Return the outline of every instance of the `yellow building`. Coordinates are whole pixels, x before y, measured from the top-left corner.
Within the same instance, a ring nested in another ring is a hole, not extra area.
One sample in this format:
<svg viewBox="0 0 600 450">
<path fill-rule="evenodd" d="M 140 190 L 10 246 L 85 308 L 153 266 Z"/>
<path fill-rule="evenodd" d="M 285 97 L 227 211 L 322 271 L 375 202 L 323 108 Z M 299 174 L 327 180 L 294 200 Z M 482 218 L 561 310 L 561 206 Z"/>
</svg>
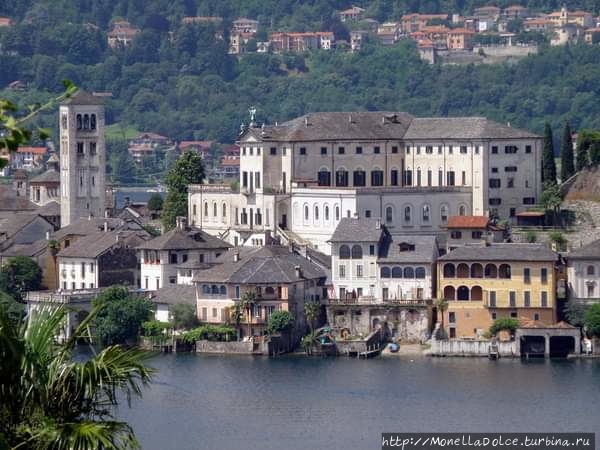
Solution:
<svg viewBox="0 0 600 450">
<path fill-rule="evenodd" d="M 437 298 L 447 300 L 447 307 L 444 313 L 443 324 L 450 338 L 475 337 L 485 333 L 496 318 L 511 317 L 553 324 L 556 319 L 556 285 L 555 264 L 558 256 L 542 244 L 526 244 L 499 243 L 488 245 L 470 245 L 459 247 L 438 259 L 437 282 Z"/>
</svg>

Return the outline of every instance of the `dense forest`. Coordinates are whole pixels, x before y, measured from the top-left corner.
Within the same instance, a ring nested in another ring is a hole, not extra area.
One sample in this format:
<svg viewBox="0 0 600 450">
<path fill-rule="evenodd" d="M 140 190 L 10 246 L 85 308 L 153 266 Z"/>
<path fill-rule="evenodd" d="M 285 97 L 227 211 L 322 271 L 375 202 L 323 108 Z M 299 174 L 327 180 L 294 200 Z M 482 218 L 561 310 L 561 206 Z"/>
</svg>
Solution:
<svg viewBox="0 0 600 450">
<path fill-rule="evenodd" d="M 343 35 L 348 30 L 335 16 L 335 10 L 362 3 L 374 18 L 393 19 L 408 11 L 468 11 L 489 1 L 374 1 L 210 0 L 97 0 L 93 2 L 78 0 L 0 0 L 0 15 L 10 16 L 16 24 L 0 30 L 0 87 L 19 79 L 29 84 L 26 91 L 0 91 L 1 95 L 25 104 L 38 102 L 61 90 L 63 79 L 69 79 L 84 89 L 111 92 L 113 97 L 107 100 L 107 123 L 119 123 L 125 128 L 157 132 L 175 139 L 213 139 L 223 142 L 233 142 L 250 105 L 257 106 L 259 119 L 266 122 L 282 121 L 311 111 L 338 110 L 401 110 L 417 115 L 482 115 L 541 133 L 546 120 L 559 130 L 567 119 L 573 128 L 600 128 L 600 46 L 582 45 L 554 48 L 542 48 L 540 53 L 513 64 L 447 66 L 427 64 L 421 61 L 412 42 L 404 40 L 392 47 L 384 47 L 375 42 L 367 42 L 359 53 L 336 50 L 284 55 L 248 54 L 239 58 L 227 54 L 227 25 L 239 15 L 260 19 L 259 35 L 274 29 L 327 29 Z M 106 34 L 110 21 L 119 17 L 125 18 L 142 28 L 130 47 L 114 50 L 107 47 Z M 223 25 L 181 25 L 181 16 L 196 15 L 222 15 Z M 549 10 L 559 7 L 560 1 L 539 1 L 522 2 L 533 8 Z M 568 7 L 579 6 L 597 12 L 599 2 L 573 1 Z M 50 115 L 39 120 L 55 126 L 56 118 Z M 495 4 L 511 4 L 515 1 L 500 1 Z"/>
</svg>

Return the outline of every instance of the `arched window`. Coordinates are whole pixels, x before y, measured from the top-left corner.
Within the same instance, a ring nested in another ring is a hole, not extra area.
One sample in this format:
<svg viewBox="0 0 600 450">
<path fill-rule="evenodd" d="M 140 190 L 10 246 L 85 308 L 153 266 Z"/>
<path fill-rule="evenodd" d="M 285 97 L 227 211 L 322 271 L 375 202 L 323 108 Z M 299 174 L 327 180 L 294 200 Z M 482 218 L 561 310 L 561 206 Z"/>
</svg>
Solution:
<svg viewBox="0 0 600 450">
<path fill-rule="evenodd" d="M 341 245 L 339 251 L 339 258 L 342 259 L 350 259 L 351 251 L 350 252 L 350 247 L 347 245 Z"/>
<path fill-rule="evenodd" d="M 424 279 L 426 276 L 426 271 L 424 267 L 417 267 L 415 270 L 415 278 L 420 279 Z"/>
<path fill-rule="evenodd" d="M 354 245 L 353 244 L 351 253 L 352 255 L 352 259 L 362 259 L 363 254 L 362 251 L 362 247 L 359 245 Z"/>
<path fill-rule="evenodd" d="M 77 114 L 76 117 L 76 122 L 77 130 L 81 130 L 83 125 L 82 122 L 82 116 L 81 114 Z"/>
<path fill-rule="evenodd" d="M 210 294 L 210 286 L 208 285 L 202 285 L 202 290 L 203 294 Z"/>
<path fill-rule="evenodd" d="M 397 267 L 393 267 L 392 272 L 392 278 L 402 278 L 402 269 L 403 268 L 395 266 Z"/>
<path fill-rule="evenodd" d="M 473 301 L 481 301 L 483 298 L 482 288 L 479 286 L 474 286 L 471 288 L 470 299 Z"/>
<path fill-rule="evenodd" d="M 487 264 L 485 267 L 484 272 L 485 278 L 497 278 L 498 274 L 496 265 L 492 264 Z"/>
<path fill-rule="evenodd" d="M 464 205 L 460 205 L 459 210 L 459 216 L 465 216 L 466 214 L 466 206 Z"/>
<path fill-rule="evenodd" d="M 217 210 L 218 210 L 216 201 L 214 204 L 213 202 L 213 216 L 216 217 L 217 217 L 218 213 Z"/>
<path fill-rule="evenodd" d="M 405 206 L 404 209 L 404 220 L 406 223 L 410 223 L 411 221 L 411 207 L 409 206 Z"/>
<path fill-rule="evenodd" d="M 511 269 L 510 265 L 506 264 L 501 264 L 498 271 L 499 273 L 499 278 L 508 279 L 512 278 L 511 277 Z"/>
<path fill-rule="evenodd" d="M 449 300 L 451 301 L 456 299 L 455 294 L 455 288 L 452 286 L 448 286 L 444 287 L 444 298 L 445 300 Z"/>
<path fill-rule="evenodd" d="M 324 209 L 324 215 L 325 221 L 329 221 L 329 206 L 325 206 Z"/>
<path fill-rule="evenodd" d="M 416 186 L 419 187 L 421 186 L 421 168 L 419 167 L 417 167 L 416 174 Z"/>
<path fill-rule="evenodd" d="M 227 212 L 227 207 L 225 203 L 223 203 L 222 206 L 222 217 L 225 218 L 226 218 Z"/>
<path fill-rule="evenodd" d="M 391 271 L 389 267 L 385 267 L 385 266 L 380 268 L 380 277 L 383 278 L 390 278 L 391 276 Z"/>
<path fill-rule="evenodd" d="M 362 187 L 366 185 L 366 172 L 361 168 L 357 168 L 353 173 L 353 186 Z"/>
<path fill-rule="evenodd" d="M 383 186 L 384 182 L 384 173 L 380 168 L 376 167 L 371 172 L 371 186 Z"/>
<path fill-rule="evenodd" d="M 314 220 L 317 221 L 319 220 L 319 207 L 315 205 L 314 210 Z"/>
<path fill-rule="evenodd" d="M 443 272 L 444 278 L 454 278 L 456 275 L 455 268 L 454 264 L 448 263 L 444 265 Z"/>
<path fill-rule="evenodd" d="M 470 297 L 470 292 L 468 287 L 466 286 L 460 286 L 457 290 L 457 300 L 468 301 Z"/>
<path fill-rule="evenodd" d="M 305 205 L 304 208 L 304 220 L 307 221 L 309 220 L 309 209 L 308 205 Z"/>
<path fill-rule="evenodd" d="M 83 128 L 84 130 L 88 130 L 90 126 L 89 119 L 89 115 L 87 114 L 85 114 L 83 118 Z"/>
<path fill-rule="evenodd" d="M 226 295 L 226 287 L 223 285 L 221 285 L 220 288 L 220 295 Z"/>
<path fill-rule="evenodd" d="M 347 187 L 348 185 L 348 171 L 347 171 L 343 168 L 339 168 L 336 172 L 336 186 L 343 187 Z"/>
<path fill-rule="evenodd" d="M 209 207 L 208 202 L 205 202 L 204 205 L 204 216 L 206 216 L 206 218 L 209 214 Z"/>
<path fill-rule="evenodd" d="M 428 205 L 424 205 L 422 209 L 422 219 L 424 223 L 429 223 L 430 219 L 430 206 Z"/>
<path fill-rule="evenodd" d="M 427 173 L 427 186 L 432 186 L 432 172 L 431 168 L 428 168 Z"/>
<path fill-rule="evenodd" d="M 389 224 L 393 222 L 393 209 L 391 206 L 387 206 L 389 207 L 386 207 L 385 218 L 385 222 Z"/>
<path fill-rule="evenodd" d="M 483 267 L 482 265 L 478 263 L 474 263 L 473 265 L 472 263 L 470 270 L 470 274 L 471 278 L 483 278 Z"/>
<path fill-rule="evenodd" d="M 211 294 L 217 294 L 219 293 L 219 289 L 217 285 L 212 285 L 211 288 Z"/>
<path fill-rule="evenodd" d="M 406 278 L 415 278 L 414 269 L 411 267 L 405 267 L 403 273 L 403 277 Z"/>
<path fill-rule="evenodd" d="M 457 277 L 460 278 L 469 278 L 470 271 L 469 270 L 469 266 L 466 264 L 462 263 L 458 265 L 457 270 Z"/>
<path fill-rule="evenodd" d="M 594 275 L 595 273 L 595 267 L 593 265 L 589 265 L 588 267 L 587 265 L 587 275 Z"/>
<path fill-rule="evenodd" d="M 91 130 L 95 130 L 97 125 L 96 124 L 96 116 L 95 114 L 91 114 L 90 119 L 90 128 Z"/>
<path fill-rule="evenodd" d="M 442 205 L 440 209 L 440 219 L 442 223 L 446 223 L 448 219 L 448 206 L 446 205 Z"/>
<path fill-rule="evenodd" d="M 340 220 L 340 208 L 341 207 L 337 206 L 335 208 L 335 220 L 338 221 Z"/>
<path fill-rule="evenodd" d="M 325 168 L 323 168 L 319 170 L 318 175 L 318 185 L 321 186 L 330 186 L 331 184 L 331 172 Z"/>
<path fill-rule="evenodd" d="M 274 295 L 275 291 L 273 287 L 269 286 L 265 288 L 265 294 L 270 295 Z"/>
</svg>

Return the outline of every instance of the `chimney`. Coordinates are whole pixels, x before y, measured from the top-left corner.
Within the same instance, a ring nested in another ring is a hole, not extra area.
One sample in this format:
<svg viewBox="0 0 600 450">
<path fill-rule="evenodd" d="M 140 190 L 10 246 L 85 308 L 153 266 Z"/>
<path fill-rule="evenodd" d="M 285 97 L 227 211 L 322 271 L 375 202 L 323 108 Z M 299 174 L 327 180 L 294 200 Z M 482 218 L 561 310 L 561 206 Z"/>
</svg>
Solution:
<svg viewBox="0 0 600 450">
<path fill-rule="evenodd" d="M 348 115 L 349 123 L 353 123 L 352 116 L 351 114 Z"/>
<path fill-rule="evenodd" d="M 375 229 L 377 230 L 381 229 L 381 220 L 379 219 L 377 219 L 375 223 Z"/>
<path fill-rule="evenodd" d="M 104 221 L 104 227 L 103 225 L 104 232 L 108 232 L 108 221 Z"/>
<path fill-rule="evenodd" d="M 107 208 L 104 213 L 104 216 L 105 218 L 109 218 L 109 211 Z"/>
<path fill-rule="evenodd" d="M 296 267 L 295 265 L 295 272 L 296 278 L 303 278 L 303 276 L 302 272 L 301 267 L 297 265 Z"/>
<path fill-rule="evenodd" d="M 185 230 L 186 228 L 187 222 L 187 218 L 184 216 L 177 216 L 176 219 L 176 225 L 177 229 L 181 230 Z"/>
<path fill-rule="evenodd" d="M 308 115 L 306 117 L 305 115 L 304 123 L 305 121 L 305 125 L 307 128 L 310 124 Z"/>
<path fill-rule="evenodd" d="M 233 255 L 233 260 L 234 262 L 238 262 L 240 259 L 240 254 L 238 249 L 235 249 Z"/>
<path fill-rule="evenodd" d="M 47 241 L 51 240 L 50 239 L 50 231 L 46 231 L 45 236 Z"/>
</svg>

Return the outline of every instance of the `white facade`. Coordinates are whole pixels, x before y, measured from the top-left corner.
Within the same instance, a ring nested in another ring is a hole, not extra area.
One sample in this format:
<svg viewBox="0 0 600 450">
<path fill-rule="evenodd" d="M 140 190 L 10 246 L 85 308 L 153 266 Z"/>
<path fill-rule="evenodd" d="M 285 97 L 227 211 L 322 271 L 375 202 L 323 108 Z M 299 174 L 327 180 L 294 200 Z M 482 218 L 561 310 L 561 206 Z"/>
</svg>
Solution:
<svg viewBox="0 0 600 450">
<path fill-rule="evenodd" d="M 78 218 L 91 216 L 103 218 L 105 209 L 105 169 L 106 161 L 104 135 L 104 108 L 100 100 L 82 91 L 78 91 L 74 96 L 60 106 L 60 149 L 61 223 L 63 227 L 67 226 Z"/>
<path fill-rule="evenodd" d="M 98 288 L 98 269 L 97 260 L 93 258 L 58 257 L 59 271 L 59 288 L 65 291 L 69 290 L 90 289 Z"/>
<path fill-rule="evenodd" d="M 600 256 L 596 258 L 569 260 L 567 268 L 568 288 L 568 294 L 570 299 L 575 299 L 587 301 L 593 300 L 598 301 L 600 298 Z"/>
</svg>

